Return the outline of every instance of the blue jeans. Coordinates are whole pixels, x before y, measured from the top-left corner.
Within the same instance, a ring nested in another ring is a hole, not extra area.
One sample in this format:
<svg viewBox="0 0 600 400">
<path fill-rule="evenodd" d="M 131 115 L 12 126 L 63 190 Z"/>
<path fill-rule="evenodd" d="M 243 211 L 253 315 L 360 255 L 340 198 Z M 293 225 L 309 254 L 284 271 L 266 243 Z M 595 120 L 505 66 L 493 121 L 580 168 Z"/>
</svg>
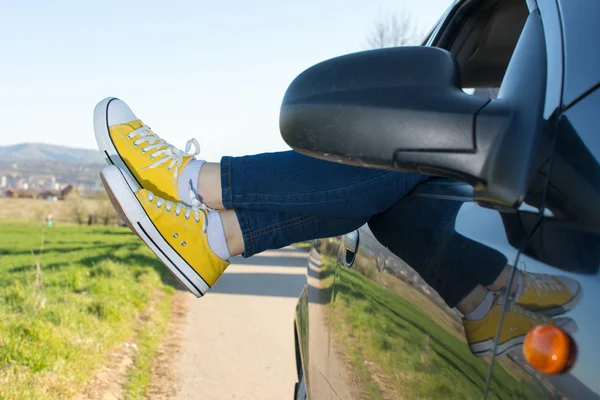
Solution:
<svg viewBox="0 0 600 400">
<path fill-rule="evenodd" d="M 221 161 L 222 200 L 225 208 L 235 210 L 242 232 L 245 246 L 244 257 L 249 257 L 268 249 L 274 249 L 305 240 L 341 235 L 358 228 L 368 222 L 371 217 L 388 209 L 409 193 L 417 184 L 428 178 L 424 175 L 363 168 L 314 159 L 292 151 L 240 157 L 224 157 Z"/>
</svg>

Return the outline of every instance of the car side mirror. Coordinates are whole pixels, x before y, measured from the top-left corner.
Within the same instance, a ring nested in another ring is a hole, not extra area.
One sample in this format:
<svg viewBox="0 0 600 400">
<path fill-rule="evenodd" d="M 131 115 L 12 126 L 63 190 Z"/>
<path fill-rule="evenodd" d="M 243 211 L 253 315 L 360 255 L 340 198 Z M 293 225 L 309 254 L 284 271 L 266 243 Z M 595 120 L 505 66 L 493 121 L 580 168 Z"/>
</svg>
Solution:
<svg viewBox="0 0 600 400">
<path fill-rule="evenodd" d="M 320 63 L 303 72 L 290 85 L 283 100 L 280 115 L 280 129 L 283 139 L 294 149 L 304 154 L 328 160 L 361 166 L 418 172 L 461 180 L 473 186 L 476 199 L 494 206 L 513 207 L 522 200 L 527 184 L 527 162 L 509 162 L 519 156 L 519 145 L 528 153 L 533 145 L 518 137 L 523 133 L 521 129 L 511 132 L 515 127 L 514 108 L 508 100 L 492 100 L 464 93 L 461 89 L 459 67 L 450 53 L 442 49 L 431 47 L 398 47 L 361 52 L 343 56 Z"/>
</svg>

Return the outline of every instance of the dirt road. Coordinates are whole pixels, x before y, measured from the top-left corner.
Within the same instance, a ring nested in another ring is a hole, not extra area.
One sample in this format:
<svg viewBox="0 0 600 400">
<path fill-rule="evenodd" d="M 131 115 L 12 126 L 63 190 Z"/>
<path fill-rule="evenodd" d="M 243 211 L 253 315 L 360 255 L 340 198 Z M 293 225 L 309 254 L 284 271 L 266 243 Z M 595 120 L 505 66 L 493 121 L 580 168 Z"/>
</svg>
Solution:
<svg viewBox="0 0 600 400">
<path fill-rule="evenodd" d="M 209 294 L 200 299 L 189 299 L 189 311 L 182 332 L 182 348 L 176 364 L 180 389 L 174 399 L 201 399 L 205 400 L 238 399 L 283 400 L 292 398 L 296 379 L 293 337 L 293 320 L 296 301 L 305 282 L 305 277 L 307 253 L 291 248 L 266 252 L 249 259 L 235 258 L 225 274 Z"/>
</svg>

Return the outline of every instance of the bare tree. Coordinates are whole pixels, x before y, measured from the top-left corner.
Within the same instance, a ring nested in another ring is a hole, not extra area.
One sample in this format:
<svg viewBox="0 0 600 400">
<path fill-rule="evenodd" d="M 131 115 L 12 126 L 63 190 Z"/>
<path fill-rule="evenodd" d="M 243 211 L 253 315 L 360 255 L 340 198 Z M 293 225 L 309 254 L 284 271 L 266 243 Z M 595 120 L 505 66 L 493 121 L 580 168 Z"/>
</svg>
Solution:
<svg viewBox="0 0 600 400">
<path fill-rule="evenodd" d="M 389 47 L 393 47 L 411 45 L 417 45 L 421 37 L 420 31 L 417 27 L 413 18 L 407 10 L 404 8 L 396 13 L 392 13 L 382 14 L 377 18 L 371 31 L 367 36 L 366 41 L 367 47 L 373 49 Z"/>
<path fill-rule="evenodd" d="M 69 204 L 68 208 L 71 215 L 71 220 L 81 225 L 85 223 L 87 218 L 89 214 L 89 209 L 86 203 L 84 198 L 78 193 L 76 191 L 72 191 L 66 195 L 64 199 L 67 204 Z"/>
<path fill-rule="evenodd" d="M 99 213 L 101 221 L 104 225 L 108 225 L 113 221 L 117 222 L 119 218 L 113 206 L 110 201 L 111 200 L 106 199 L 101 201 L 99 207 Z"/>
</svg>

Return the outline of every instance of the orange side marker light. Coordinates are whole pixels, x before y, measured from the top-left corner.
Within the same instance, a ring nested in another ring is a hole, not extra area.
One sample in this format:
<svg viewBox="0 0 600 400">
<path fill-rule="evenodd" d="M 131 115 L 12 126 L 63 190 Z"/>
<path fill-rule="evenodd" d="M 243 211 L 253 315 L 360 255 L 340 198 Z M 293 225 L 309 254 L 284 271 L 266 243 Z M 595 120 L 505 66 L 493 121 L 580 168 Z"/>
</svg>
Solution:
<svg viewBox="0 0 600 400">
<path fill-rule="evenodd" d="M 523 345 L 523 351 L 525 358 L 532 367 L 541 372 L 547 374 L 558 374 L 566 372 L 571 368 L 575 361 L 577 350 L 576 346 L 572 338 L 563 330 L 553 325 L 540 325 L 530 330 L 526 336 Z"/>
</svg>

